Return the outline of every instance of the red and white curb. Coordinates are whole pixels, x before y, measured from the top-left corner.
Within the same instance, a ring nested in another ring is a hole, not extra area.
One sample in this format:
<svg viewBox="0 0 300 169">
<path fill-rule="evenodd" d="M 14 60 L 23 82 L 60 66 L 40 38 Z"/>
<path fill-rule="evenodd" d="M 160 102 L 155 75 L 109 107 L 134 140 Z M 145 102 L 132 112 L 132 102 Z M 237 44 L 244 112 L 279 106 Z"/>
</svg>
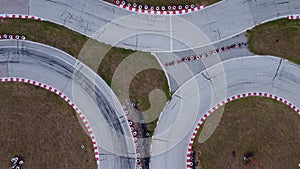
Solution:
<svg viewBox="0 0 300 169">
<path fill-rule="evenodd" d="M 286 17 L 288 18 L 286 19 L 293 20 L 299 20 L 300 19 L 300 15 L 290 15 Z"/>
<path fill-rule="evenodd" d="M 164 15 L 178 15 L 185 14 L 197 11 L 199 11 L 205 8 L 207 6 L 203 5 L 199 6 L 189 5 L 182 6 L 182 5 L 177 6 L 173 5 L 167 6 L 168 7 L 162 6 L 151 6 L 138 4 L 134 3 L 132 4 L 125 1 L 116 0 L 116 2 L 115 2 L 118 7 L 131 11 L 145 14 Z"/>
<path fill-rule="evenodd" d="M 98 148 L 96 139 L 95 139 L 93 131 L 88 122 L 86 118 L 79 108 L 65 95 L 60 91 L 57 89 L 46 84 L 42 83 L 32 80 L 24 78 L 12 77 L 3 77 L 5 78 L 0 78 L 0 83 L 9 82 L 18 82 L 30 84 L 43 88 L 56 94 L 65 100 L 78 114 L 82 120 L 92 140 L 94 152 L 96 162 L 99 164 L 99 150 Z"/>
<path fill-rule="evenodd" d="M 0 14 L 0 19 L 29 19 L 41 21 L 43 20 L 42 18 L 31 15 L 27 15 L 13 14 Z"/>
<path fill-rule="evenodd" d="M 253 96 L 257 96 L 270 98 L 278 101 L 283 103 L 291 108 L 300 115 L 300 109 L 297 107 L 292 103 L 283 98 L 269 93 L 263 92 L 246 92 L 248 93 L 238 94 L 240 95 L 235 95 L 226 99 L 218 104 L 214 107 L 207 111 L 204 115 L 199 121 L 195 128 L 193 133 L 191 136 L 188 146 L 186 157 L 186 168 L 189 169 L 193 168 L 193 163 L 192 154 L 193 152 L 192 147 L 195 140 L 195 138 L 200 127 L 210 114 L 212 113 L 225 104 L 238 99 Z"/>
<path fill-rule="evenodd" d="M 4 34 L 2 35 L 0 35 L 0 39 L 9 39 L 22 40 L 26 40 L 26 37 L 24 36 L 18 35 L 14 35 L 8 34 L 10 35 Z"/>
</svg>

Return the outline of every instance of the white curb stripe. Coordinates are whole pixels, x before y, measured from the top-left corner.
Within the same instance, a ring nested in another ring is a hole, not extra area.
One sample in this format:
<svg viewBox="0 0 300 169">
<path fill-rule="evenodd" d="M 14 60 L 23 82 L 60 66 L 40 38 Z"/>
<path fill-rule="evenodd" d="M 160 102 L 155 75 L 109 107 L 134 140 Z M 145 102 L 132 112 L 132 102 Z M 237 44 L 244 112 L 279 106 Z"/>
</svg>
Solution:
<svg viewBox="0 0 300 169">
<path fill-rule="evenodd" d="M 223 105 L 230 102 L 238 99 L 247 97 L 252 96 L 257 96 L 270 98 L 278 101 L 283 103 L 291 108 L 300 115 L 300 109 L 292 103 L 288 101 L 284 98 L 269 93 L 263 92 L 246 92 L 248 93 L 244 93 L 236 95 L 229 97 L 215 106 L 209 110 L 207 112 L 199 121 L 195 128 L 194 127 L 194 131 L 191 136 L 190 139 L 187 150 L 186 161 L 186 169 L 190 169 L 193 168 L 192 159 L 189 157 L 193 156 L 190 154 L 193 152 L 192 147 L 195 140 L 195 138 L 199 129 L 201 125 L 206 119 L 209 115 L 215 111 Z"/>
<path fill-rule="evenodd" d="M 24 78 L 12 77 L 2 77 L 4 78 L 0 78 L 0 83 L 7 82 L 18 82 L 30 84 L 43 88 L 52 92 L 56 94 L 62 98 L 75 110 L 82 120 L 86 127 L 86 129 L 87 129 L 93 144 L 94 153 L 97 164 L 99 164 L 99 150 L 97 144 L 97 142 L 94 136 L 92 128 L 90 127 L 88 122 L 86 118 L 79 108 L 65 95 L 62 92 L 55 88 L 46 84 L 38 82 L 37 81 Z"/>
<path fill-rule="evenodd" d="M 31 15 L 14 14 L 13 14 L 0 14 L 0 19 L 30 19 L 34 20 L 43 21 L 43 20 L 42 18 Z"/>
<path fill-rule="evenodd" d="M 290 15 L 286 17 L 288 18 L 286 19 L 292 20 L 296 20 L 300 19 L 300 15 Z"/>
</svg>

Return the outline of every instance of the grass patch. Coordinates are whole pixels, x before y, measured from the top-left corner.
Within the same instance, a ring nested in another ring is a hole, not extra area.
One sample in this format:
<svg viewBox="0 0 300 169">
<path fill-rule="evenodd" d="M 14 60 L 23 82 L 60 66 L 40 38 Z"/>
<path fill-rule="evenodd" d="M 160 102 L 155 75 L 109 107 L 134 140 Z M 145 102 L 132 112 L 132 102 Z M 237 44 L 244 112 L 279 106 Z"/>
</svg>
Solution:
<svg viewBox="0 0 300 169">
<path fill-rule="evenodd" d="M 201 144 L 198 143 L 200 132 L 198 132 L 194 143 L 193 148 L 196 152 L 196 157 L 199 169 L 210 169 L 221 168 L 225 169 L 238 168 L 255 168 L 254 163 L 244 164 L 242 158 L 244 154 L 249 151 L 254 151 L 254 159 L 265 168 L 272 168 L 276 169 L 287 168 L 293 168 L 297 166 L 300 153 L 299 147 L 300 143 L 299 141 L 300 137 L 298 134 L 300 130 L 299 121 L 300 123 L 300 116 L 289 107 L 281 103 L 268 98 L 256 97 L 248 97 L 231 102 L 226 105 L 221 121 L 212 136 L 205 142 Z M 235 157 L 233 157 L 232 153 L 233 149 L 236 153 Z M 211 117 L 210 115 L 205 122 L 209 122 Z M 217 111 L 213 113 L 222 113 Z"/>
<path fill-rule="evenodd" d="M 274 21 L 268 22 L 258 26 L 251 30 L 247 31 L 249 50 L 254 53 L 260 55 L 271 55 L 276 56 L 290 60 L 300 65 L 300 52 L 299 48 L 300 38 L 300 20 L 295 20 L 281 19 Z"/>
<path fill-rule="evenodd" d="M 222 0 L 128 0 L 126 1 L 132 3 L 145 4 L 155 6 L 168 6 L 172 4 L 176 5 L 180 5 L 193 4 L 197 6 L 202 5 L 210 5 L 220 1 Z M 107 0 L 108 2 L 115 3 L 115 1 L 113 0 Z"/>
<path fill-rule="evenodd" d="M 109 49 L 107 53 L 103 53 L 102 59 L 101 63 L 97 64 L 95 69 L 92 69 L 102 77 L 109 86 L 113 89 L 118 97 L 118 88 L 112 85 L 112 79 L 116 70 L 123 60 L 131 56 L 135 60 L 140 59 L 141 55 L 147 55 L 148 58 L 151 58 L 151 64 L 155 67 L 160 68 L 159 64 L 154 57 L 148 53 L 140 52 L 139 54 L 133 55 L 137 51 L 123 49 L 109 46 L 102 43 L 91 40 L 87 37 L 71 30 L 63 26 L 58 25 L 45 21 L 40 21 L 16 19 L 4 19 L 2 24 L 0 24 L 0 34 L 13 34 L 24 35 L 29 40 L 49 45 L 55 47 L 64 51 L 76 58 L 78 58 L 84 63 L 91 67 L 90 64 L 94 64 L 93 58 L 81 59 L 83 54 L 87 54 L 81 51 L 82 49 L 88 41 L 93 43 L 91 43 L 95 51 L 107 48 Z M 170 99 L 171 96 L 165 75 L 161 70 L 150 69 L 150 70 L 143 71 L 136 76 L 130 86 L 130 99 L 137 101 L 141 110 L 148 110 L 150 103 L 148 94 L 154 89 L 160 89 L 163 91 L 166 98 Z M 87 53 L 94 50 L 86 50 Z M 125 101 L 120 99 L 121 103 Z"/>
<path fill-rule="evenodd" d="M 153 133 L 156 127 L 158 120 L 158 118 L 156 119 L 155 120 L 148 123 L 148 127 L 149 129 L 152 133 L 149 134 L 153 135 Z"/>
<path fill-rule="evenodd" d="M 80 125 L 76 116 L 70 115 L 71 113 L 76 114 L 70 105 L 53 93 L 41 88 L 37 88 L 33 85 L 14 82 L 0 83 L 0 97 L 3 98 L 0 104 L 0 144 L 2 147 L 0 150 L 0 168 L 10 168 L 9 160 L 17 154 L 23 158 L 25 162 L 22 168 L 26 169 L 31 168 L 39 168 L 43 165 L 43 168 L 65 168 L 80 169 L 85 168 L 96 169 L 97 165 L 95 160 L 92 141 L 88 134 L 83 129 L 84 125 Z M 84 149 L 79 148 L 81 144 L 85 145 Z"/>
</svg>

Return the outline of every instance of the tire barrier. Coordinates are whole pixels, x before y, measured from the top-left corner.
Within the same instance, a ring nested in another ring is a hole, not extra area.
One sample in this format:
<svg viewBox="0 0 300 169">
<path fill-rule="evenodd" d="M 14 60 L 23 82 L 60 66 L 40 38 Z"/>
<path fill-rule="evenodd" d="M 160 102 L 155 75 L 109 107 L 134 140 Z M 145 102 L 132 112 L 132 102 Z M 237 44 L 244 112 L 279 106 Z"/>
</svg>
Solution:
<svg viewBox="0 0 300 169">
<path fill-rule="evenodd" d="M 0 14 L 0 19 L 30 19 L 39 21 L 43 21 L 45 19 L 42 19 L 42 18 L 31 15 L 25 15 L 9 14 Z"/>
<path fill-rule="evenodd" d="M 130 116 L 129 111 L 126 105 L 122 105 L 123 110 L 125 113 L 126 114 L 129 127 L 134 140 L 135 149 L 136 153 L 136 161 L 137 167 L 140 167 L 140 162 L 141 160 L 140 155 L 138 151 L 139 144 L 138 141 L 138 137 L 137 139 L 138 134 L 137 130 L 134 128 L 134 124 L 132 120 L 131 120 L 132 118 Z M 132 104 L 135 104 L 133 103 L 128 103 L 132 106 L 136 106 Z M 127 101 L 126 102 L 127 104 Z"/>
<path fill-rule="evenodd" d="M 26 37 L 24 36 L 17 35 L 13 35 L 9 34 L 11 35 L 4 34 L 2 35 L 0 35 L 0 39 L 9 39 L 22 40 L 26 40 Z"/>
<path fill-rule="evenodd" d="M 90 137 L 92 141 L 94 151 L 95 159 L 97 163 L 98 166 L 99 162 L 99 150 L 98 148 L 96 139 L 95 139 L 93 131 L 88 121 L 84 115 L 78 107 L 65 95 L 62 92 L 55 88 L 43 83 L 37 82 L 38 81 L 23 78 L 13 77 L 2 77 L 4 78 L 0 78 L 0 83 L 11 82 L 16 82 L 25 83 L 37 86 L 45 89 L 56 94 L 67 102 L 76 112 L 80 117 L 87 130 Z"/>
<path fill-rule="evenodd" d="M 194 129 L 194 130 L 190 138 L 188 145 L 186 157 L 186 169 L 190 169 L 194 168 L 193 164 L 194 158 L 194 153 L 192 149 L 193 144 L 195 140 L 197 133 L 200 127 L 208 117 L 209 115 L 225 104 L 238 99 L 248 97 L 254 96 L 271 98 L 272 99 L 280 102 L 290 107 L 291 108 L 300 115 L 300 109 L 297 107 L 292 103 L 279 96 L 274 95 L 269 93 L 263 92 L 246 92 L 248 93 L 244 93 L 236 95 L 229 97 L 213 107 L 214 108 L 209 109 L 199 121 Z"/>
<path fill-rule="evenodd" d="M 162 6 L 153 6 L 145 5 L 134 3 L 132 4 L 124 0 L 120 1 L 121 0 L 115 0 L 115 3 L 117 6 L 127 10 L 136 12 L 148 14 L 167 15 L 178 15 L 185 14 L 204 9 L 207 6 L 203 5 L 199 6 L 195 6 L 194 4 L 186 5 L 181 5 L 175 6 L 177 5 Z"/>
<path fill-rule="evenodd" d="M 178 60 L 170 62 L 164 64 L 164 66 L 171 66 L 179 64 L 185 62 L 195 61 L 201 59 L 206 58 L 210 56 L 212 56 L 217 54 L 231 49 L 235 49 L 240 48 L 247 47 L 247 42 L 241 42 L 243 43 L 239 43 L 227 46 L 206 52 L 201 54 L 195 55 L 190 56 L 182 58 Z"/>
<path fill-rule="evenodd" d="M 300 15 L 290 15 L 286 17 L 288 18 L 286 19 L 293 20 L 299 20 L 300 19 Z"/>
</svg>

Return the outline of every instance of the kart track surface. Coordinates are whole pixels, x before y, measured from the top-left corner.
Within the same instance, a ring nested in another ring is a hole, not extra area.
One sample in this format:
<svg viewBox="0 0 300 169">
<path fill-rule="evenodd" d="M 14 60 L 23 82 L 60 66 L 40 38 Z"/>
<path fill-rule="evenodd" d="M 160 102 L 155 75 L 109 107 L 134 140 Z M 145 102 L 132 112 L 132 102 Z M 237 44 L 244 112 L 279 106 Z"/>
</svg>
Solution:
<svg viewBox="0 0 300 169">
<path fill-rule="evenodd" d="M 36 16 L 55 23 L 63 25 L 83 34 L 114 46 L 132 49 L 156 52 L 161 51 L 169 52 L 176 51 L 188 50 L 216 42 L 231 37 L 257 25 L 264 22 L 295 14 L 300 14 L 300 0 L 264 0 L 260 1 L 238 0 L 225 0 L 201 10 L 189 14 L 181 15 L 161 15 L 141 14 L 136 12 L 128 11 L 116 6 L 103 1 L 95 0 L 87 0 L 83 1 L 79 0 L 30 0 L 18 1 L 4 0 L 1 4 L 1 14 L 20 14 Z"/>
<path fill-rule="evenodd" d="M 186 160 L 182 162 L 182 159 L 187 159 L 187 154 L 190 153 L 190 142 L 196 127 L 202 118 L 206 119 L 208 111 L 217 108 L 230 97 L 240 95 L 244 93 L 263 92 L 267 93 L 273 97 L 277 96 L 278 99 L 282 98 L 288 101 L 287 104 L 295 109 L 300 106 L 300 94 L 298 89 L 300 86 L 300 67 L 283 59 L 271 56 L 253 56 L 249 57 L 244 57 L 228 60 L 213 66 L 200 73 L 188 81 L 175 92 L 172 99 L 166 107 L 159 120 L 158 125 L 154 134 L 151 153 L 152 158 L 150 164 L 151 168 L 177 169 L 188 168 L 190 163 Z"/>
<path fill-rule="evenodd" d="M 82 112 L 92 131 L 94 136 L 93 141 L 97 141 L 98 152 L 99 158 L 97 162 L 99 168 L 105 168 L 112 169 L 119 168 L 130 169 L 135 168 L 136 164 L 135 150 L 131 133 L 127 121 L 124 116 L 122 108 L 115 95 L 102 79 L 91 70 L 77 60 L 65 53 L 54 48 L 44 45 L 28 41 L 2 40 L 0 43 L 0 78 L 15 77 L 12 81 L 19 81 L 23 79 L 30 79 L 26 83 L 37 84 L 39 82 L 46 86 L 46 89 L 58 92 L 60 91 L 64 98 L 68 98 L 68 102 L 73 104 Z"/>
<path fill-rule="evenodd" d="M 13 1 L 15 5 L 4 5 L 0 7 L 3 14 L 19 14 L 36 16 L 55 23 L 60 24 L 105 43 L 120 47 L 154 52 L 159 59 L 164 54 L 172 54 L 181 51 L 184 55 L 192 49 L 201 47 L 226 40 L 264 22 L 300 13 L 300 0 L 263 0 L 259 1 L 249 0 L 225 0 L 215 5 L 210 6 L 202 10 L 183 15 L 158 15 L 142 14 L 125 10 L 102 1 L 94 0 L 26 0 L 21 2 Z M 186 159 L 190 141 L 196 126 L 207 111 L 224 101 L 227 97 L 249 92 L 265 92 L 285 99 L 299 108 L 300 70 L 298 66 L 283 59 L 271 56 L 253 56 L 246 51 L 242 56 L 235 58 L 238 51 L 229 54 L 234 58 L 215 63 L 195 74 L 195 76 L 181 78 L 182 74 L 175 74 L 174 79 L 186 79 L 178 85 L 172 98 L 161 115 L 152 141 L 150 169 L 181 169 L 189 167 Z M 18 52 L 25 53 L 29 50 L 39 53 L 49 54 L 47 50 L 28 42 L 17 46 L 16 41 L 4 41 L 12 44 L 0 44 L 0 46 L 13 46 L 14 52 L 9 52 L 8 47 L 3 47 L 2 61 L 7 70 L 1 76 L 14 76 L 32 79 L 48 84 L 62 91 L 79 106 L 85 114 L 93 129 L 98 142 L 106 142 L 99 145 L 100 151 L 99 167 L 108 166 L 103 168 L 135 168 L 135 151 L 130 131 L 123 116 L 121 107 L 109 88 L 95 75 L 87 68 L 70 57 L 63 57 L 72 64 L 64 65 L 65 61 L 54 57 L 45 59 L 31 54 L 25 57 L 19 57 Z M 89 90 L 95 86 L 90 86 L 91 82 L 87 77 L 92 76 L 96 78 L 95 83 L 102 86 L 90 93 L 100 92 L 102 101 L 99 106 L 97 97 L 89 97 Z M 97 106 L 101 110 L 101 104 L 107 103 L 112 100 L 118 103 L 105 111 L 93 110 Z M 101 153 L 102 147 L 108 146 L 116 155 Z M 102 126 L 102 121 L 106 121 L 112 127 Z M 106 120 L 107 110 L 114 110 Z M 119 134 L 129 136 L 122 140 Z M 49 63 L 48 59 L 57 59 Z M 7 3 L 11 0 L 3 0 Z M 88 72 L 87 76 L 81 76 Z M 7 53 L 13 56 L 8 57 Z"/>
</svg>

